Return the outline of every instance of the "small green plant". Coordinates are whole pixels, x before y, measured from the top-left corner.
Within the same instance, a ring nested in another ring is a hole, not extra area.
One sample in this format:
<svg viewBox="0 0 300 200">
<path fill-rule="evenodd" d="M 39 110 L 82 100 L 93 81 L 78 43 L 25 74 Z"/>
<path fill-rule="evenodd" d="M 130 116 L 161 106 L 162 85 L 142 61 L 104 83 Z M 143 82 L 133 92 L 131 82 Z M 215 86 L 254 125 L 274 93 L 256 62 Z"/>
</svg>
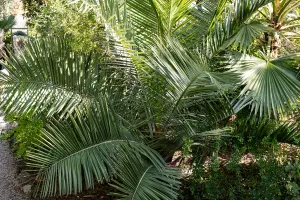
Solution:
<svg viewBox="0 0 300 200">
<path fill-rule="evenodd" d="M 300 199 L 300 164 L 298 159 L 293 162 L 295 163 L 288 162 L 287 166 L 285 167 L 285 171 L 288 173 L 286 186 L 287 192 L 291 197 L 292 200 Z"/>
<path fill-rule="evenodd" d="M 10 139 L 15 142 L 13 142 L 13 151 L 15 151 L 17 156 L 21 158 L 26 158 L 28 154 L 32 149 L 33 144 L 36 143 L 36 145 L 39 141 L 38 139 L 41 134 L 41 131 L 43 127 L 43 121 L 40 119 L 34 117 L 30 114 L 26 115 L 26 114 L 19 116 L 15 114 L 10 114 L 6 116 L 6 120 L 17 125 L 16 127 L 6 132 L 4 136 L 5 139 Z"/>
<path fill-rule="evenodd" d="M 193 140 L 191 138 L 185 137 L 184 138 L 183 152 L 183 156 L 184 158 L 189 156 L 192 152 L 192 148 Z"/>
</svg>

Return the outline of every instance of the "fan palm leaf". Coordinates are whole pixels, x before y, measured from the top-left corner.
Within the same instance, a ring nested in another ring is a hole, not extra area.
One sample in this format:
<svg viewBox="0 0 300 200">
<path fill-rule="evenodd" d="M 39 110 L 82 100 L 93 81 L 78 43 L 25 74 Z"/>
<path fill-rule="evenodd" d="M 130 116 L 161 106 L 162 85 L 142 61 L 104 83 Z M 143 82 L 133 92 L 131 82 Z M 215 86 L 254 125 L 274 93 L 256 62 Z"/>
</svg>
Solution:
<svg viewBox="0 0 300 200">
<path fill-rule="evenodd" d="M 261 59 L 247 56 L 241 59 L 237 64 L 233 66 L 233 70 L 241 74 L 242 84 L 245 86 L 241 92 L 239 101 L 235 104 L 235 109 L 239 110 L 248 104 L 252 104 L 252 111 L 256 114 L 263 116 L 264 114 L 276 116 L 280 113 L 282 114 L 286 112 L 288 107 L 290 109 L 292 104 L 298 101 L 300 93 L 300 82 L 297 76 L 296 68 L 293 68 L 299 59 L 299 54 L 293 54 L 268 61 Z"/>
<path fill-rule="evenodd" d="M 222 48 L 226 48 L 230 45 L 233 45 L 234 48 L 237 48 L 244 52 L 248 51 L 249 48 L 253 43 L 263 32 L 272 30 L 272 29 L 266 26 L 261 23 L 257 22 L 253 22 L 251 23 L 242 25 L 238 31 L 232 36 L 223 44 Z"/>
<path fill-rule="evenodd" d="M 215 24 L 213 29 L 209 32 L 203 40 L 202 45 L 202 52 L 210 58 L 212 58 L 227 47 L 229 43 L 230 44 L 238 39 L 238 44 L 249 45 L 249 39 L 253 40 L 255 36 L 258 36 L 258 32 L 261 32 L 266 28 L 261 25 L 256 25 L 259 30 L 252 31 L 253 34 L 246 37 L 239 37 L 240 39 L 236 37 L 243 33 L 243 29 L 246 30 L 246 28 L 252 28 L 251 25 L 248 25 L 251 20 L 251 18 L 254 14 L 258 12 L 258 10 L 266 5 L 272 1 L 268 0 L 260 0 L 256 1 L 248 0 L 237 0 L 228 8 L 230 9 L 225 9 L 222 15 Z"/>
</svg>

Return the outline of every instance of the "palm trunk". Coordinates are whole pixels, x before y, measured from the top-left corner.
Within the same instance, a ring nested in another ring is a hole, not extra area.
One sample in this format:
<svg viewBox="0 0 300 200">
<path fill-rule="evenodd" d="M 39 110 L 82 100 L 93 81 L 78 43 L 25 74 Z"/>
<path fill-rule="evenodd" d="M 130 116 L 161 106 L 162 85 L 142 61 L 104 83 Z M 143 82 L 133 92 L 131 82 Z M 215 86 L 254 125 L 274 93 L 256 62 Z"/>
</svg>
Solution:
<svg viewBox="0 0 300 200">
<path fill-rule="evenodd" d="M 279 50 L 281 43 L 281 39 L 277 32 L 275 32 L 271 42 L 271 58 L 275 59 L 277 58 L 279 54 Z M 273 6 L 272 21 L 273 28 L 278 31 L 279 31 L 281 27 L 281 23 L 278 20 L 278 19 L 277 15 L 280 10 L 280 0 L 275 0 L 275 5 Z"/>
<path fill-rule="evenodd" d="M 275 59 L 277 58 L 279 54 L 279 50 L 281 42 L 281 38 L 279 37 L 278 33 L 274 33 L 274 35 L 273 39 L 271 43 L 271 58 Z"/>
</svg>

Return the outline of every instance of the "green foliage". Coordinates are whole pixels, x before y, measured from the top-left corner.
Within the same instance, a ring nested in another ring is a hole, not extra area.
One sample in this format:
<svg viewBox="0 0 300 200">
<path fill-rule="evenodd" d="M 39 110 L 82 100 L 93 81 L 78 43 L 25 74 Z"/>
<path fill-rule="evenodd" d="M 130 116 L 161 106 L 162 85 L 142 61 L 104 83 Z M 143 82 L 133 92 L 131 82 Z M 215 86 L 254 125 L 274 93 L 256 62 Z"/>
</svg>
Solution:
<svg viewBox="0 0 300 200">
<path fill-rule="evenodd" d="M 183 140 L 184 140 L 183 151 L 183 157 L 186 157 L 192 153 L 192 148 L 193 140 L 190 138 L 184 137 Z"/>
<path fill-rule="evenodd" d="M 10 9 L 12 8 L 13 4 L 14 3 L 10 0 L 0 0 L 0 6 L 1 4 L 0 11 L 0 19 L 1 19 L 6 16 L 9 15 Z"/>
<path fill-rule="evenodd" d="M 112 185 L 119 190 L 118 195 L 125 199 L 173 199 L 177 197 L 179 175 L 176 170 L 169 168 L 157 150 L 167 159 L 171 157 L 174 151 L 184 150 L 184 156 L 192 153 L 195 185 L 201 183 L 201 192 L 197 187 L 191 187 L 195 198 L 220 199 L 237 199 L 244 195 L 246 199 L 275 199 L 287 193 L 284 171 L 273 151 L 278 150 L 277 140 L 295 144 L 300 139 L 297 130 L 265 118 L 279 117 L 292 109 L 299 99 L 298 54 L 278 57 L 278 48 L 274 44 L 279 42 L 272 31 L 277 25 L 255 19 L 271 0 L 201 1 L 197 6 L 193 0 L 117 0 L 61 1 L 49 1 L 31 22 L 38 37 L 56 36 L 61 38 L 31 39 L 23 52 L 17 55 L 11 54 L 5 58 L 5 66 L 10 74 L 0 73 L 1 107 L 6 113 L 15 112 L 21 114 L 31 111 L 35 114 L 44 113 L 50 120 L 39 139 L 38 151 L 31 151 L 26 162 L 37 172 L 36 180 L 41 197 L 77 193 L 86 188 L 93 188 L 96 181 L 100 183 L 116 180 Z M 226 126 L 231 126 L 234 119 L 228 122 L 227 118 L 251 104 L 253 113 L 260 115 L 261 119 L 242 119 L 235 124 L 232 138 L 219 137 L 229 132 Z M 263 42 L 268 53 L 253 52 L 253 48 L 261 36 L 267 33 L 272 38 Z M 282 7 L 278 19 L 292 9 L 281 3 Z M 291 178 L 293 186 L 289 186 L 292 195 L 297 193 L 297 187 Z M 240 163 L 241 157 L 250 156 L 251 163 Z M 227 95 L 237 102 L 234 111 Z M 243 56 L 241 52 L 255 55 Z"/>
<path fill-rule="evenodd" d="M 255 57 L 242 57 L 238 63 L 233 66 L 233 70 L 234 70 L 241 74 L 242 84 L 246 86 L 241 91 L 239 100 L 235 106 L 236 112 L 247 105 L 251 104 L 251 109 L 253 113 L 257 114 L 261 117 L 268 115 L 269 117 L 274 116 L 278 119 L 278 113 L 281 114 L 285 113 L 290 109 L 292 104 L 298 102 L 299 94 L 300 81 L 296 74 L 298 73 L 296 68 L 298 60 L 300 59 L 299 54 L 290 55 L 271 60 L 260 59 Z"/>
<path fill-rule="evenodd" d="M 147 146 L 138 138 L 124 125 L 122 120 L 113 110 L 104 96 L 99 101 L 99 102 L 91 107 L 86 109 L 76 110 L 76 113 L 66 121 L 60 121 L 54 120 L 48 124 L 43 131 L 43 135 L 38 140 L 40 144 L 35 146 L 41 150 L 35 152 L 31 152 L 28 157 L 28 165 L 32 167 L 38 174 L 38 178 L 44 181 L 38 183 L 38 189 L 41 189 L 41 197 L 52 196 L 56 194 L 65 195 L 81 192 L 84 188 L 93 188 L 95 179 L 100 183 L 111 181 L 114 176 L 119 175 L 116 173 L 120 162 L 126 161 L 128 156 L 137 156 L 136 159 L 131 159 L 133 166 L 138 162 L 143 162 L 148 161 L 156 172 L 165 169 L 165 164 L 163 160 L 157 152 Z M 170 184 L 179 176 L 174 175 L 173 178 L 160 179 L 156 182 L 158 185 L 163 183 Z M 175 192 L 171 189 L 167 193 L 177 196 Z M 139 181 L 134 185 L 130 186 L 139 187 Z M 125 175 L 119 174 L 123 179 Z M 49 187 L 49 185 L 54 186 L 56 187 Z M 158 195 L 159 191 L 155 193 Z"/>
<path fill-rule="evenodd" d="M 45 5 L 41 6 L 38 14 L 33 18 L 29 20 L 31 28 L 31 35 L 38 35 L 42 37 L 49 36 L 63 37 L 68 39 L 72 45 L 73 51 L 93 52 L 102 53 L 106 51 L 107 41 L 106 36 L 104 30 L 104 26 L 98 21 L 97 17 L 93 12 L 79 13 L 79 7 L 75 5 L 69 5 L 60 0 L 56 1 L 52 1 Z"/>
<path fill-rule="evenodd" d="M 243 151 L 236 150 L 226 161 L 225 165 L 220 163 L 216 157 L 212 159 L 207 169 L 200 168 L 195 171 L 193 176 L 188 184 L 191 184 L 190 189 L 192 197 L 188 198 L 214 199 L 240 199 L 241 195 L 245 199 L 249 200 L 264 199 L 281 199 L 290 197 L 286 188 L 288 174 L 285 171 L 285 166 L 276 160 L 276 154 L 271 153 L 268 155 L 263 155 L 262 151 L 256 154 L 252 154 L 251 157 L 256 159 L 247 164 L 241 162 L 242 158 L 245 158 Z"/>
<path fill-rule="evenodd" d="M 300 167 L 299 160 L 295 160 L 294 162 L 288 162 L 288 164 L 285 168 L 286 173 L 288 174 L 287 179 L 286 188 L 289 195 L 292 196 L 291 200 L 295 200 L 300 198 L 300 186 L 299 188 L 300 182 Z"/>
<path fill-rule="evenodd" d="M 242 111 L 237 115 L 237 119 L 233 122 L 232 126 L 233 130 L 233 138 L 229 139 L 232 143 L 240 148 L 246 148 L 247 150 L 254 151 L 258 148 L 265 147 L 269 147 L 275 145 L 275 147 L 278 143 L 286 143 L 290 144 L 299 145 L 299 134 L 297 127 L 295 127 L 295 124 L 284 123 L 279 120 L 264 118 L 256 118 L 245 116 L 245 113 L 247 116 L 247 111 Z"/>
<path fill-rule="evenodd" d="M 5 120 L 6 120 L 11 123 L 16 124 L 16 127 L 12 129 L 7 131 L 4 136 L 4 137 L 8 139 L 11 138 L 13 141 L 13 151 L 15 151 L 17 156 L 21 158 L 27 158 L 31 151 L 34 151 L 34 146 L 39 146 L 40 142 L 39 143 L 39 138 L 42 135 L 43 121 L 37 118 L 30 114 L 24 114 L 20 116 L 15 114 L 10 114 L 6 116 Z"/>
<path fill-rule="evenodd" d="M 179 173 L 180 173 L 178 169 L 167 167 L 165 167 L 161 170 L 159 170 L 154 166 L 146 162 L 131 163 L 132 160 L 139 160 L 139 158 L 126 155 L 118 167 L 117 173 L 119 178 L 122 180 L 122 183 L 115 181 L 115 184 L 112 186 L 118 189 L 121 193 L 114 193 L 113 195 L 119 196 L 122 199 L 126 199 L 147 200 L 158 199 L 171 200 L 177 198 L 177 193 L 173 191 L 177 191 L 180 182 L 178 180 Z M 151 186 L 148 184 L 151 183 Z"/>
<path fill-rule="evenodd" d="M 23 6 L 23 7 L 26 11 L 26 16 L 30 18 L 36 17 L 38 15 L 46 1 L 44 0 L 22 0 Z"/>
<path fill-rule="evenodd" d="M 4 33 L 4 40 L 3 41 L 5 44 L 6 49 L 10 51 L 12 50 L 12 38 L 11 31 L 8 31 Z"/>
<path fill-rule="evenodd" d="M 286 124 L 280 124 L 278 120 L 250 118 L 246 116 L 248 112 L 245 110 L 237 115 L 232 124 L 233 132 L 231 137 L 224 137 L 205 148 L 211 148 L 210 153 L 200 148 L 200 157 L 198 151 L 192 154 L 194 158 L 193 173 L 186 185 L 192 185 L 185 192 L 191 196 L 184 198 L 186 199 L 192 198 L 197 199 L 239 199 L 242 195 L 244 199 L 295 199 L 298 192 L 298 178 L 297 180 L 298 160 L 293 165 L 286 161 L 293 160 L 297 157 L 291 150 L 283 150 L 278 142 L 286 142 L 292 144 L 298 144 L 298 132 L 293 131 L 293 127 Z"/>
</svg>

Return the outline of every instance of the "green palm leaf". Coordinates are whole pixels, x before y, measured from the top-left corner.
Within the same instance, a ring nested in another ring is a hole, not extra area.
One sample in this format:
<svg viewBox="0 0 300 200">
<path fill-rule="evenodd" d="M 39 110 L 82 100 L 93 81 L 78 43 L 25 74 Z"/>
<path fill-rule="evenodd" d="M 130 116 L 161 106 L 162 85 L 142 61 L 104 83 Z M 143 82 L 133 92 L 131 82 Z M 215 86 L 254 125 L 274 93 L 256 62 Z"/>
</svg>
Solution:
<svg viewBox="0 0 300 200">
<path fill-rule="evenodd" d="M 299 122 L 296 122 L 292 123 L 285 123 L 279 126 L 270 136 L 270 138 L 277 138 L 275 139 L 279 142 L 291 144 L 298 145 L 299 147 L 300 143 L 300 129 Z"/>
<path fill-rule="evenodd" d="M 300 140 L 300 136 L 299 125 L 296 123 L 281 122 L 276 120 L 272 120 L 265 118 L 255 118 L 247 116 L 247 117 L 240 116 L 234 124 L 235 129 L 233 135 L 240 137 L 243 137 L 244 141 L 249 143 L 248 146 L 257 146 L 267 141 L 272 142 L 276 141 L 280 143 L 286 143 L 290 144 L 299 145 Z"/>
<path fill-rule="evenodd" d="M 158 42 L 158 45 L 152 48 L 152 52 L 153 54 L 148 57 L 149 61 L 147 64 L 154 70 L 163 76 L 166 82 L 166 86 L 169 90 L 167 94 L 163 97 L 172 105 L 169 111 L 170 115 L 182 106 L 188 107 L 189 103 L 196 102 L 198 103 L 210 99 L 222 96 L 222 92 L 230 88 L 230 82 L 234 80 L 234 77 L 227 73 L 223 73 L 211 72 L 209 68 L 209 64 L 207 61 L 205 56 L 195 51 L 188 51 L 177 41 L 173 39 L 168 39 L 166 46 Z"/>
<path fill-rule="evenodd" d="M 189 20 L 185 23 L 186 28 L 183 28 L 178 31 L 177 32 L 177 37 L 182 41 L 183 39 L 183 43 L 189 46 L 193 46 L 197 45 L 202 42 L 202 38 L 206 35 L 212 30 L 222 17 L 223 12 L 226 7 L 227 0 L 202 0 L 198 5 L 194 6 L 192 6 L 193 10 L 192 8 L 189 15 Z"/>
<path fill-rule="evenodd" d="M 253 31 L 252 29 L 252 35 L 246 38 L 242 38 L 243 40 L 236 38 L 244 32 L 240 32 L 242 28 L 253 28 L 250 26 L 244 24 L 249 24 L 253 15 L 258 12 L 260 8 L 268 4 L 271 0 L 259 0 L 255 1 L 249 0 L 239 0 L 235 1 L 230 5 L 228 10 L 224 9 L 223 15 L 218 20 L 210 31 L 207 35 L 203 40 L 202 45 L 203 53 L 209 57 L 212 58 L 222 50 L 223 50 L 230 44 L 234 41 L 238 40 L 237 44 L 242 45 L 240 44 L 245 44 L 249 45 L 249 41 L 245 43 L 245 39 L 253 41 L 253 37 L 258 35 L 257 30 Z M 233 39 L 230 41 L 231 37 Z"/>
<path fill-rule="evenodd" d="M 140 161 L 133 164 L 131 160 L 138 160 L 134 157 L 125 156 L 121 163 L 118 169 L 117 175 L 121 182 L 116 182 L 111 185 L 121 192 L 112 194 L 120 197 L 120 199 L 133 200 L 146 200 L 161 199 L 168 200 L 177 199 L 178 194 L 176 192 L 179 188 L 180 183 L 178 179 L 179 179 L 179 170 L 174 168 L 166 167 L 161 170 L 159 170 L 153 165 L 146 162 Z"/>
<path fill-rule="evenodd" d="M 238 110 L 251 103 L 253 112 L 261 116 L 265 114 L 277 116 L 279 112 L 282 114 L 286 112 L 289 107 L 299 99 L 300 91 L 300 82 L 298 77 L 297 79 L 297 72 L 294 67 L 299 59 L 299 55 L 295 54 L 268 61 L 253 57 L 243 57 L 237 64 L 233 66 L 233 70 L 240 74 L 241 74 L 242 84 L 245 86 L 241 92 L 239 101 L 235 104 L 235 109 Z"/>
<path fill-rule="evenodd" d="M 37 179 L 43 181 L 38 183 L 42 197 L 52 196 L 58 193 L 59 195 L 71 194 L 81 192 L 83 188 L 93 188 L 95 180 L 101 183 L 104 181 L 110 181 L 112 177 L 116 172 L 118 161 L 122 160 L 125 154 L 129 155 L 134 154 L 142 159 L 147 159 L 159 170 L 164 167 L 164 162 L 160 156 L 153 150 L 146 146 L 138 139 L 133 136 L 123 124 L 120 118 L 114 112 L 103 96 L 102 101 L 90 109 L 77 111 L 74 117 L 71 116 L 69 120 L 61 122 L 54 120 L 43 130 L 43 134 L 40 139 L 40 145 L 35 147 L 37 150 L 30 152 L 28 165 L 34 168 L 38 174 Z M 134 160 L 130 161 L 134 163 L 138 161 Z"/>
<path fill-rule="evenodd" d="M 164 152 L 171 152 L 180 148 L 183 143 L 183 138 L 197 135 L 197 133 L 212 130 L 217 122 L 232 114 L 232 108 L 224 93 L 231 88 L 232 84 L 236 79 L 235 75 L 229 72 L 221 73 L 211 71 L 209 63 L 205 56 L 196 51 L 189 51 L 177 41 L 174 39 L 168 39 L 165 44 L 158 42 L 156 46 L 152 48 L 152 54 L 147 57 L 148 61 L 147 63 L 157 74 L 161 76 L 163 80 L 159 85 L 166 90 L 157 90 L 154 94 L 155 100 L 159 99 L 162 104 L 164 109 L 159 113 L 162 119 L 159 125 L 163 127 L 163 133 L 160 132 L 160 138 L 157 139 L 174 143 L 174 146 L 171 145 L 163 147 L 164 142 L 154 142 L 153 147 L 160 149 L 169 149 Z"/>
<path fill-rule="evenodd" d="M 72 49 L 65 40 L 53 39 L 33 40 L 29 42 L 24 52 L 19 55 L 12 55 L 6 58 L 8 64 L 5 64 L 9 75 L 2 72 L 0 74 L 0 81 L 2 90 L 1 97 L 2 100 L 1 105 L 5 112 L 27 112 L 31 110 L 42 112 L 46 112 L 49 117 L 56 113 L 60 113 L 62 116 L 80 106 L 88 105 L 93 102 L 97 101 L 99 94 L 109 91 L 121 82 L 116 80 L 120 79 L 122 72 L 128 71 L 130 64 L 124 56 L 121 56 L 114 51 L 110 51 L 111 57 L 106 56 L 98 57 L 95 55 L 72 52 Z M 113 80 L 115 84 L 106 84 Z M 113 74 L 118 73 L 118 78 Z"/>
<path fill-rule="evenodd" d="M 233 45 L 234 48 L 238 48 L 243 51 L 246 52 L 256 39 L 265 31 L 270 30 L 268 31 L 272 30 L 272 29 L 260 23 L 254 22 L 251 23 L 242 25 L 235 35 L 234 35 L 223 44 L 223 48 L 227 48 L 228 46 Z"/>
</svg>

